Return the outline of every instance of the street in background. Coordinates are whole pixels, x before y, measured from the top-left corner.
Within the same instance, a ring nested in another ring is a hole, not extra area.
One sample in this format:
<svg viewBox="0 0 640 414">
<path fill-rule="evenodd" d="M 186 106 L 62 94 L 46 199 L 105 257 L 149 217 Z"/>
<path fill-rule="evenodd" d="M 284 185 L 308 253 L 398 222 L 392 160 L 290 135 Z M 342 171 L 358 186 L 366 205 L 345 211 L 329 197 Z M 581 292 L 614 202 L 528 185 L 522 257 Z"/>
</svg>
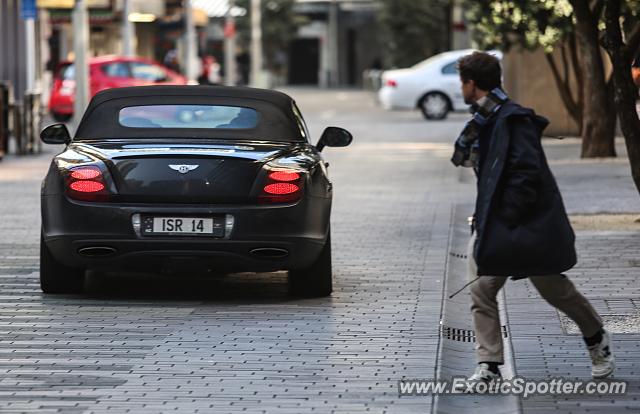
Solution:
<svg viewBox="0 0 640 414">
<path fill-rule="evenodd" d="M 384 71 L 381 76 L 381 87 L 378 93 L 379 100 L 385 109 L 412 109 L 419 108 L 425 118 L 435 120 L 444 119 L 450 111 L 465 111 L 468 107 L 461 95 L 459 75 L 457 69 L 457 63 L 458 59 L 472 52 L 473 48 L 442 53 L 431 57 L 409 68 Z M 502 59 L 502 53 L 494 50 L 492 53 Z"/>
</svg>

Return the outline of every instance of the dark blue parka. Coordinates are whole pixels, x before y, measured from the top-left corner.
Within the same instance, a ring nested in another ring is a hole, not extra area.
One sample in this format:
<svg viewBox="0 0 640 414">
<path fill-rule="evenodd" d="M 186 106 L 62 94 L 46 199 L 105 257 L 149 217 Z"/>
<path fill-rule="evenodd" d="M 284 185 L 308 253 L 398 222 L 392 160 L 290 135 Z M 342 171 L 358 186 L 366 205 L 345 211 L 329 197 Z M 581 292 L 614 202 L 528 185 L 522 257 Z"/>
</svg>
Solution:
<svg viewBox="0 0 640 414">
<path fill-rule="evenodd" d="M 548 166 L 541 143 L 542 132 L 548 124 L 547 120 L 511 101 L 507 101 L 499 111 L 492 125 L 488 148 L 482 148 L 483 158 L 478 177 L 478 192 L 475 212 L 477 237 L 474 249 L 474 257 L 478 266 L 478 275 L 512 276 L 520 277 L 558 274 L 572 268 L 576 264 L 575 236 L 567 217 L 561 196 L 554 178 Z"/>
</svg>

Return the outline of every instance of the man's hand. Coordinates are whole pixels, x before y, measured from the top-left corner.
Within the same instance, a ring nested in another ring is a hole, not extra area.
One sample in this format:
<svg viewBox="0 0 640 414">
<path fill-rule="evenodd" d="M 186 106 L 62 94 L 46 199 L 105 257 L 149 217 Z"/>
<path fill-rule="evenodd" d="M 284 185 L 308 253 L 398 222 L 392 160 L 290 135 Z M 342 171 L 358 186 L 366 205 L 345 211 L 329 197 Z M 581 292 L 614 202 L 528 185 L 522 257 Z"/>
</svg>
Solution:
<svg viewBox="0 0 640 414">
<path fill-rule="evenodd" d="M 469 160 L 471 152 L 471 147 L 465 147 L 460 145 L 457 140 L 454 146 L 454 152 L 451 161 L 454 166 L 458 167 L 464 165 L 465 161 Z"/>
</svg>

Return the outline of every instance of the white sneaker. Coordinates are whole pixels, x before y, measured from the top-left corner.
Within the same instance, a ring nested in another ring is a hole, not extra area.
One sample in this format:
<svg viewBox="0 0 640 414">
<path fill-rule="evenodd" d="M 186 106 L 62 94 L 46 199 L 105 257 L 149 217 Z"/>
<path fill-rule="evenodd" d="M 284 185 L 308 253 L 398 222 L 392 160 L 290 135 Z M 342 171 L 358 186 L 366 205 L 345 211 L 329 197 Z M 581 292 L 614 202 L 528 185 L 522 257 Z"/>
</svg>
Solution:
<svg viewBox="0 0 640 414">
<path fill-rule="evenodd" d="M 612 353 L 610 348 L 611 346 L 611 335 L 605 330 L 602 335 L 602 339 L 600 343 L 588 347 L 589 352 L 592 363 L 592 377 L 596 379 L 605 378 L 612 374 L 615 368 L 615 358 Z"/>
<path fill-rule="evenodd" d="M 468 385 L 473 385 L 473 391 L 470 391 L 476 393 L 475 386 L 479 383 L 484 383 L 490 385 L 496 382 L 501 381 L 502 378 L 500 373 L 495 373 L 489 370 L 489 365 L 486 363 L 479 363 L 476 368 L 474 374 L 469 377 L 466 381 Z"/>
</svg>

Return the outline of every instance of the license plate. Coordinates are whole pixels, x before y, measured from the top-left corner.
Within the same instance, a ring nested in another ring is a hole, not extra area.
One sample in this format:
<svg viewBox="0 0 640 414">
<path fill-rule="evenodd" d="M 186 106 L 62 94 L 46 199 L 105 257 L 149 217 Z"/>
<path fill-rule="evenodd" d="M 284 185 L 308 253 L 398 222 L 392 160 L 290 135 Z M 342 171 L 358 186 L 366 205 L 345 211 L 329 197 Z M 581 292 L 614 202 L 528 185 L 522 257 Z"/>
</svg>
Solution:
<svg viewBox="0 0 640 414">
<path fill-rule="evenodd" d="M 222 218 L 211 217 L 207 218 L 201 217 L 143 217 L 142 233 L 146 235 L 190 235 L 224 237 L 224 223 Z"/>
</svg>

